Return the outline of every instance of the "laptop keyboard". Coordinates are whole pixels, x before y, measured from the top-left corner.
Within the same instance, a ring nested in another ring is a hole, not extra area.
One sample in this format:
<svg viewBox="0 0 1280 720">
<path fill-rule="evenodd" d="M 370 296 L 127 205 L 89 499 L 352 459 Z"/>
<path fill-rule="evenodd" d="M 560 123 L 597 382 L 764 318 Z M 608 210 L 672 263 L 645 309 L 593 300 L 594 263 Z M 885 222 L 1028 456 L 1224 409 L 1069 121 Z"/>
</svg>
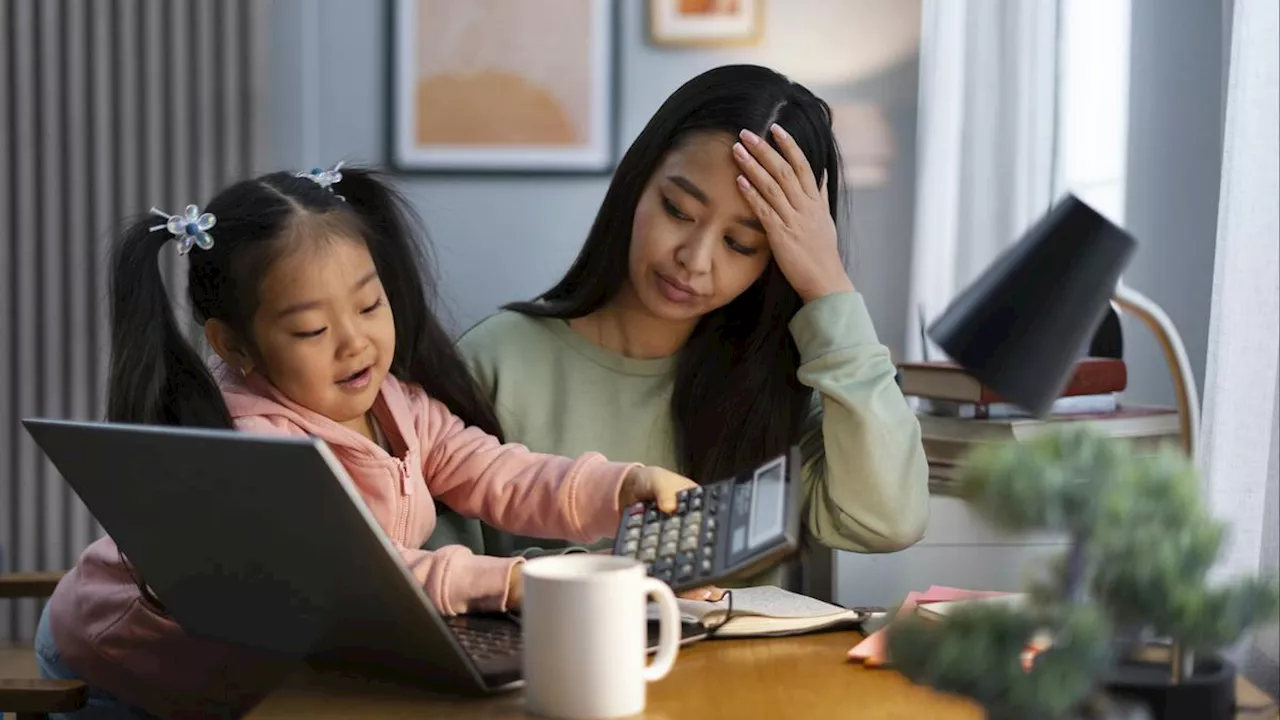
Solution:
<svg viewBox="0 0 1280 720">
<path fill-rule="evenodd" d="M 447 623 L 461 646 L 475 660 L 482 661 L 514 657 L 518 658 L 522 650 L 522 638 L 521 629 L 514 621 L 471 616 L 454 616 L 447 619 Z"/>
</svg>

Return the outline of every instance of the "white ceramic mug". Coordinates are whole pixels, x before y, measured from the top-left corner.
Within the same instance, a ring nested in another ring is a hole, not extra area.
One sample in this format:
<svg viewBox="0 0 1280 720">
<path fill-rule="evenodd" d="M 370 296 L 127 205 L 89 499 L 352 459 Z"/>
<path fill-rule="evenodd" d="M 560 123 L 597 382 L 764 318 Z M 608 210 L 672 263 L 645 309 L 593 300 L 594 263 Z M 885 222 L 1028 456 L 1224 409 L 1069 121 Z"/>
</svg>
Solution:
<svg viewBox="0 0 1280 720">
<path fill-rule="evenodd" d="M 668 585 L 646 576 L 642 564 L 630 558 L 591 554 L 570 554 L 532 559 L 523 566 L 523 624 L 525 698 L 527 710 L 538 715 L 565 719 L 610 718 L 638 714 L 645 709 L 647 683 L 662 678 L 671 670 L 680 646 L 680 614 L 675 597 Z M 660 609 L 660 644 L 653 662 L 646 666 L 647 627 L 646 598 L 654 597 Z"/>
</svg>

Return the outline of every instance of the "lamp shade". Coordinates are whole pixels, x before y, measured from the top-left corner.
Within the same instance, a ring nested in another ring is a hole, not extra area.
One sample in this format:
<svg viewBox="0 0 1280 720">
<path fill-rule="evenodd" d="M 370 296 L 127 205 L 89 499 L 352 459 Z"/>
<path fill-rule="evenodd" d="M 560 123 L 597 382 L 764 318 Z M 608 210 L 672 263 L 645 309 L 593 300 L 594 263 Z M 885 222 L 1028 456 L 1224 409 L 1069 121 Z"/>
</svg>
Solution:
<svg viewBox="0 0 1280 720">
<path fill-rule="evenodd" d="M 1076 197 L 1068 194 L 964 290 L 927 330 L 932 340 L 966 371 L 1004 399 L 1040 417 L 1046 413 L 1068 383 L 1073 369 L 1103 318 L 1120 277 L 1136 246 L 1134 239 Z"/>
</svg>

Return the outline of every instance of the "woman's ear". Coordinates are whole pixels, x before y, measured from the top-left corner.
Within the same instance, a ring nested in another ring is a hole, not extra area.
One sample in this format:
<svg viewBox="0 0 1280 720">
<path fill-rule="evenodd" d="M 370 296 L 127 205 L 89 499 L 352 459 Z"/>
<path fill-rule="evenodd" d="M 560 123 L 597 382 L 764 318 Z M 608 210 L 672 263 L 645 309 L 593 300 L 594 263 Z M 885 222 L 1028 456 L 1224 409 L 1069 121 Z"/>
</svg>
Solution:
<svg viewBox="0 0 1280 720">
<path fill-rule="evenodd" d="M 251 355 L 242 339 L 223 321 L 212 319 L 206 321 L 204 325 L 204 334 L 210 346 L 214 351 L 226 364 L 235 369 L 244 378 L 253 371 L 254 363 Z"/>
</svg>

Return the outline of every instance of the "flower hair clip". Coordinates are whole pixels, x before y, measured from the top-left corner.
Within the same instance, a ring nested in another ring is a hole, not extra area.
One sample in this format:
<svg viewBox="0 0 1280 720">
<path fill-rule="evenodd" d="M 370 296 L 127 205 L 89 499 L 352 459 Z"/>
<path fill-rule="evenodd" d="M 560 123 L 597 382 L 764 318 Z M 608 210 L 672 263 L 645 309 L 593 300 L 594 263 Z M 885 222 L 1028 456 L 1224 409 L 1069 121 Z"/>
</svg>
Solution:
<svg viewBox="0 0 1280 720">
<path fill-rule="evenodd" d="M 321 187 L 328 190 L 333 194 L 334 190 L 332 186 L 342 180 L 342 175 L 340 170 L 345 161 L 340 161 L 330 169 L 326 170 L 322 168 L 314 168 L 308 172 L 299 172 L 295 174 L 297 177 L 310 179 Z M 344 197 L 335 193 L 335 197 L 345 201 Z"/>
<path fill-rule="evenodd" d="M 210 249 L 215 243 L 207 231 L 216 225 L 216 217 L 209 213 L 202 213 L 196 204 L 186 205 L 184 215 L 172 215 L 153 207 L 149 210 L 152 214 L 166 219 L 166 223 L 150 227 L 150 232 L 165 229 L 174 236 L 178 243 L 178 255 L 186 255 L 194 246 L 206 250 Z"/>
</svg>

